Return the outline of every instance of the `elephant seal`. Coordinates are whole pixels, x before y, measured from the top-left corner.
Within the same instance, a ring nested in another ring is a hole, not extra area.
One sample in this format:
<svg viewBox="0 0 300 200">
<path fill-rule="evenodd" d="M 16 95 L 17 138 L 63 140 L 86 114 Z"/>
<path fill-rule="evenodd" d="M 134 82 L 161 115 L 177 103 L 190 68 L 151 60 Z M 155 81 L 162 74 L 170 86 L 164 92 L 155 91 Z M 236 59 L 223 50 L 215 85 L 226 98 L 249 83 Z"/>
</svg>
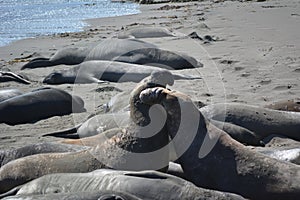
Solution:
<svg viewBox="0 0 300 200">
<path fill-rule="evenodd" d="M 93 47 L 85 48 L 71 47 L 73 48 L 67 48 L 57 51 L 52 57 L 48 58 L 36 58 L 32 60 L 26 64 L 22 66 L 21 70 L 23 70 L 27 68 L 34 69 L 32 68 L 47 67 L 63 64 L 68 65 L 73 65 L 78 64 L 84 61 L 86 57 L 89 53 Z"/>
<path fill-rule="evenodd" d="M 113 38 L 111 39 L 107 39 L 102 41 L 91 50 L 87 56 L 85 60 L 114 60 L 120 56 L 137 49 L 153 48 L 157 48 L 157 46 L 153 44 L 141 40 L 135 39 L 117 39 Z"/>
<path fill-rule="evenodd" d="M 73 152 L 82 150 L 87 148 L 80 146 L 72 145 L 55 143 L 53 142 L 43 142 L 45 143 L 40 143 L 27 145 L 19 148 L 6 150 L 0 150 L 0 167 L 13 160 L 27 156 L 32 155 L 44 153 L 63 152 Z"/>
<path fill-rule="evenodd" d="M 170 31 L 166 28 L 160 27 L 137 27 L 139 28 L 135 28 L 127 30 L 126 30 L 117 34 L 117 38 L 121 39 L 130 38 L 155 38 L 160 37 L 158 38 L 165 37 L 174 37 L 175 35 Z"/>
<path fill-rule="evenodd" d="M 245 199 L 240 196 L 224 192 L 220 192 L 196 187 L 195 185 L 178 177 L 155 171 L 146 171 L 136 172 L 102 169 L 87 173 L 71 173 L 49 174 L 32 181 L 24 185 L 17 191 L 17 195 L 23 195 L 42 194 L 44 195 L 56 193 L 64 193 L 62 194 L 77 192 L 99 192 L 108 190 L 112 192 L 129 194 L 141 199 L 149 199 L 164 200 L 168 199 L 172 200 L 187 199 L 197 199 L 201 200 L 214 199 Z"/>
<path fill-rule="evenodd" d="M 2 199 L 4 200 L 52 200 L 56 199 L 65 200 L 143 200 L 133 195 L 123 192 L 108 191 L 104 191 L 102 192 L 82 192 L 62 193 L 57 193 L 41 194 L 25 195 L 21 195 L 9 196 L 5 198 Z"/>
<path fill-rule="evenodd" d="M 283 135 L 296 140 L 300 141 L 300 136 L 299 132 L 300 128 L 300 113 L 280 111 L 248 105 L 236 103 L 220 103 L 207 106 L 200 108 L 200 111 L 206 118 L 219 121 L 231 123 L 245 128 L 253 132 L 260 140 L 270 135 L 275 134 Z"/>
<path fill-rule="evenodd" d="M 130 113 L 131 123 L 124 127 L 118 129 L 114 136 L 106 136 L 110 139 L 90 149 L 77 152 L 65 153 L 57 153 L 39 154 L 17 159 L 8 163 L 0 168 L 0 193 L 3 193 L 17 186 L 44 175 L 52 173 L 64 173 L 68 172 L 72 173 L 87 172 L 102 168 L 109 168 L 127 170 L 159 170 L 166 171 L 169 161 L 169 153 L 168 148 L 162 148 L 168 143 L 169 138 L 165 131 L 165 127 L 153 127 L 150 123 L 152 118 L 156 123 L 162 121 L 163 113 L 160 107 L 150 109 L 147 105 L 141 103 L 138 97 L 140 92 L 146 88 L 160 86 L 172 85 L 174 80 L 170 72 L 166 71 L 159 73 L 153 73 L 148 77 L 141 81 L 133 91 L 130 101 Z M 155 131 L 156 135 L 149 135 L 150 131 Z"/>
<path fill-rule="evenodd" d="M 140 40 L 134 39 L 108 39 L 103 41 L 90 51 L 89 55 L 86 57 L 85 61 L 92 60 L 106 60 L 123 62 L 136 64 L 149 65 L 170 69 L 182 69 L 202 67 L 204 65 L 200 62 L 199 62 L 194 58 L 185 54 L 170 51 L 161 49 L 154 45 Z"/>
<path fill-rule="evenodd" d="M 178 161 L 182 167 L 187 179 L 195 184 L 199 187 L 207 188 L 239 194 L 246 198 L 255 199 L 297 199 L 300 194 L 300 166 L 293 164 L 277 160 L 253 151 L 233 139 L 226 133 L 207 121 L 202 114 L 193 103 L 190 98 L 183 94 L 175 91 L 171 91 L 163 88 L 150 88 L 141 92 L 140 97 L 141 101 L 148 105 L 152 105 L 159 104 L 163 106 L 168 115 L 166 125 L 176 151 L 180 156 Z M 256 125 L 260 128 L 263 121 L 257 121 Z M 209 153 L 206 145 L 211 145 Z M 246 120 L 249 114 L 244 112 Z"/>
<path fill-rule="evenodd" d="M 277 110 L 285 111 L 300 112 L 300 99 L 292 99 L 288 100 L 276 102 L 266 106 L 264 107 L 267 108 Z"/>
<path fill-rule="evenodd" d="M 6 100 L 0 103 L 0 123 L 5 123 L 11 125 L 15 125 L 25 123 L 31 123 L 54 116 L 59 116 L 79 112 L 85 112 L 84 104 L 83 100 L 77 96 L 73 96 L 66 92 L 62 90 L 53 88 L 46 87 L 44 88 L 40 88 L 32 91 Z"/>
<path fill-rule="evenodd" d="M 13 97 L 18 96 L 22 94 L 23 94 L 20 90 L 16 89 L 3 89 L 5 90 L 0 90 L 0 102 L 4 101 L 5 100 L 9 99 Z"/>
<path fill-rule="evenodd" d="M 44 78 L 43 83 L 52 84 L 75 83 L 102 83 L 103 81 L 118 82 L 139 82 L 146 77 L 150 76 L 152 72 L 159 72 L 164 70 L 156 67 L 124 63 L 120 62 L 108 61 L 104 61 L 94 60 L 92 61 L 88 61 L 81 63 L 81 64 L 70 69 L 59 72 L 54 72 Z M 186 80 L 194 79 L 198 79 L 201 77 L 194 77 L 185 75 L 181 75 L 175 72 L 173 72 L 175 79 L 188 79 Z"/>
<path fill-rule="evenodd" d="M 123 54 L 119 56 L 114 59 L 115 61 L 145 65 L 149 65 L 167 69 L 172 70 L 191 69 L 196 68 L 203 67 L 203 64 L 192 57 L 182 53 L 174 52 L 157 48 L 145 48 L 143 49 L 136 49 L 129 52 Z"/>
</svg>

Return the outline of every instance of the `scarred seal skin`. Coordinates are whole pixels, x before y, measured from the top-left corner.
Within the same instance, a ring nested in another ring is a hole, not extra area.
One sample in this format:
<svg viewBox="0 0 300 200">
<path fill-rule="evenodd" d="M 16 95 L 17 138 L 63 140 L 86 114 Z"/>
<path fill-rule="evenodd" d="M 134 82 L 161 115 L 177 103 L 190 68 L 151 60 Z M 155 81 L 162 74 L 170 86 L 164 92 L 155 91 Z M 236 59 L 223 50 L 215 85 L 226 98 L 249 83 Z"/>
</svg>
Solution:
<svg viewBox="0 0 300 200">
<path fill-rule="evenodd" d="M 154 88 L 144 90 L 140 95 L 142 102 L 149 105 L 158 104 L 162 105 L 165 109 L 168 115 L 166 123 L 169 135 L 173 140 L 176 152 L 180 152 L 185 142 L 192 142 L 179 158 L 178 162 L 180 163 L 188 180 L 196 184 L 197 186 L 207 188 L 236 193 L 251 199 L 297 199 L 300 194 L 300 167 L 294 164 L 280 161 L 255 152 L 245 147 L 245 146 L 231 138 L 228 134 L 207 121 L 198 109 L 186 95 L 175 91 L 171 91 L 163 88 Z M 208 145 L 203 143 L 204 141 L 213 143 L 214 145 L 211 150 L 207 155 L 202 155 L 202 145 Z M 197 127 L 195 134 L 191 127 L 195 127 L 195 123 Z M 186 141 L 185 138 L 191 138 L 193 141 Z M 180 139 L 173 139 L 179 135 L 181 135 Z M 181 119 L 186 116 L 188 120 Z M 194 134 L 194 138 L 189 137 Z"/>
</svg>

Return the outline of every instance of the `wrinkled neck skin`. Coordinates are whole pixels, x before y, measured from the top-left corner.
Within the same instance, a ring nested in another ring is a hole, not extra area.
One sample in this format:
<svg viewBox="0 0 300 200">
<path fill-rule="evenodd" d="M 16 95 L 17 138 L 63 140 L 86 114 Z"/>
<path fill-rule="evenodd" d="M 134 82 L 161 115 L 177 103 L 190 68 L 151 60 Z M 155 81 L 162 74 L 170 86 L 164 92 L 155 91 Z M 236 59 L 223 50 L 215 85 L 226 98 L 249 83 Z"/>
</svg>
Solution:
<svg viewBox="0 0 300 200">
<path fill-rule="evenodd" d="M 268 198 L 277 199 L 295 199 L 300 193 L 300 168 L 292 164 L 278 161 L 267 157 L 245 148 L 243 145 L 233 139 L 225 132 L 208 123 L 189 98 L 182 94 L 174 92 L 167 92 L 161 103 L 165 108 L 167 112 L 167 128 L 175 147 L 176 152 L 179 157 L 179 161 L 188 180 L 201 187 L 218 190 L 236 193 L 252 199 L 264 199 Z M 181 138 L 176 140 L 177 134 L 182 134 Z"/>
<path fill-rule="evenodd" d="M 132 121 L 130 127 L 129 125 L 130 130 L 128 132 L 133 139 L 130 145 L 126 146 L 126 150 L 138 153 L 147 153 L 156 151 L 161 149 L 166 146 L 167 146 L 169 139 L 166 128 L 166 126 L 162 125 L 161 128 L 155 130 L 147 128 L 151 123 L 151 119 L 149 115 L 149 110 L 151 106 L 146 104 L 142 103 L 139 97 L 140 92 L 145 89 L 148 88 L 160 86 L 160 85 L 145 82 L 139 84 L 134 90 L 130 99 L 130 117 Z M 158 170 L 166 171 L 168 167 L 169 159 L 169 154 L 168 150 L 163 151 L 160 158 L 156 160 L 153 160 L 153 162 L 161 162 L 157 160 L 159 160 L 163 163 L 164 167 Z M 158 107 L 155 111 L 156 115 L 160 115 L 160 116 L 164 114 Z"/>
<path fill-rule="evenodd" d="M 141 92 L 142 91 L 148 88 L 161 87 L 165 87 L 158 84 L 150 83 L 146 81 L 145 82 L 141 82 L 134 90 L 131 95 L 130 102 L 130 116 L 134 123 L 140 126 L 147 126 L 150 122 L 151 120 L 149 116 L 149 110 L 152 105 L 145 104 L 140 100 L 139 96 Z"/>
</svg>

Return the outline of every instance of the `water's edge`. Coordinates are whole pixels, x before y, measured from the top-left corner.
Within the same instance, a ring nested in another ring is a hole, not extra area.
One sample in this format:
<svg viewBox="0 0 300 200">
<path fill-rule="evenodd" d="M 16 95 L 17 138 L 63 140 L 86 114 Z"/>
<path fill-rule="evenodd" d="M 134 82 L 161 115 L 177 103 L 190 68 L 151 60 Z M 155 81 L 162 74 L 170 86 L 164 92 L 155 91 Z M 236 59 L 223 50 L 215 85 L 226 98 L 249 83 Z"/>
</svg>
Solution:
<svg viewBox="0 0 300 200">
<path fill-rule="evenodd" d="M 51 19 L 51 14 L 43 16 L 45 19 L 36 19 L 33 17 L 27 20 L 26 18 L 19 19 L 17 18 L 11 18 L 11 23 L 9 22 L 3 25 L 2 30 L 0 30 L 0 47 L 4 47 L 14 42 L 25 39 L 36 38 L 46 36 L 51 36 L 59 34 L 68 33 L 76 33 L 84 31 L 88 29 L 92 26 L 89 22 L 89 20 L 96 19 L 111 17 L 125 16 L 128 15 L 137 14 L 141 12 L 138 4 L 134 3 L 125 3 L 105 2 L 108 4 L 107 8 L 98 8 L 103 3 L 99 0 L 99 5 L 91 10 L 91 8 L 81 8 L 84 10 L 77 10 L 79 16 L 73 16 L 69 19 L 70 18 L 63 18 L 63 15 L 58 15 L 56 19 Z M 81 16 L 79 12 L 93 12 L 95 13 L 90 13 L 85 16 Z M 1 15 L 1 21 L 6 19 Z M 50 14 L 53 10 L 48 10 Z M 19 22 L 23 19 L 23 23 Z M 8 20 L 9 21 L 9 16 L 7 16 Z M 17 25 L 19 27 L 13 27 Z M 71 12 L 73 12 L 71 9 L 70 14 Z M 59 20 L 56 22 L 54 21 Z"/>
</svg>

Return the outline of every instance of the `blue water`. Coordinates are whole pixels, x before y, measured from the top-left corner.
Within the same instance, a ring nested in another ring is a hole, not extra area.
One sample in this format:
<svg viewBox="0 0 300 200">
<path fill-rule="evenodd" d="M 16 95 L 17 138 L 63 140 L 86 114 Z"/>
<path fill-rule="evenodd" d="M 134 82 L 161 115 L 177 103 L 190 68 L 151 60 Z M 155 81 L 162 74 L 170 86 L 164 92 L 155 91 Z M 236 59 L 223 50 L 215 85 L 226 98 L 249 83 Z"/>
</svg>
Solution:
<svg viewBox="0 0 300 200">
<path fill-rule="evenodd" d="M 122 3 L 112 2 L 109 0 L 0 0 L 0 47 L 8 44 L 12 41 L 42 35 L 46 35 L 58 33 L 73 32 L 81 31 L 87 24 L 81 20 L 92 18 L 96 18 L 134 14 L 139 12 L 139 8 L 137 4 L 131 3 Z"/>
</svg>

